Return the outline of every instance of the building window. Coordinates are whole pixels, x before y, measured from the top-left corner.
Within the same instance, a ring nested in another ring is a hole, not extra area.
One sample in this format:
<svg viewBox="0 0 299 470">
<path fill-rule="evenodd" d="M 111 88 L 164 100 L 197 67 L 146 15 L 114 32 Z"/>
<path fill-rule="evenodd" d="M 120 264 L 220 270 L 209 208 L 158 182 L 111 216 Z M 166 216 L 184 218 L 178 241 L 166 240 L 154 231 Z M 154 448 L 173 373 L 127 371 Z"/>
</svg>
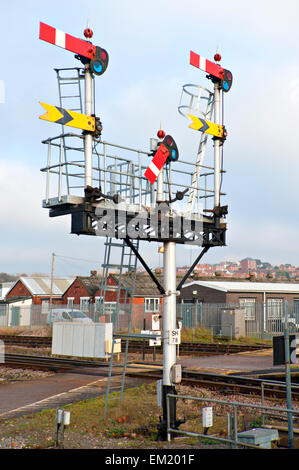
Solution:
<svg viewBox="0 0 299 470">
<path fill-rule="evenodd" d="M 49 301 L 43 300 L 41 306 L 41 313 L 43 314 L 47 314 L 49 311 Z"/>
<path fill-rule="evenodd" d="M 296 322 L 299 323 L 299 299 L 294 299 L 294 315 L 296 318 Z"/>
<path fill-rule="evenodd" d="M 267 299 L 267 303 L 268 319 L 280 319 L 282 316 L 283 300 L 281 299 Z"/>
<path fill-rule="evenodd" d="M 80 297 L 80 309 L 81 311 L 86 313 L 87 312 L 88 314 L 89 310 L 89 299 L 91 298 L 87 297 Z"/>
<path fill-rule="evenodd" d="M 151 312 L 156 313 L 154 312 L 159 312 L 159 308 L 160 300 L 159 298 L 145 298 L 145 312 Z"/>
<path fill-rule="evenodd" d="M 73 310 L 74 308 L 74 297 L 68 297 L 67 300 L 67 307 L 69 310 Z"/>
<path fill-rule="evenodd" d="M 107 315 L 111 315 L 116 313 L 116 302 L 104 302 L 103 313 Z"/>
<path fill-rule="evenodd" d="M 255 320 L 255 305 L 256 299 L 254 298 L 240 298 L 239 301 L 240 308 L 243 308 L 245 311 L 245 320 Z"/>
<path fill-rule="evenodd" d="M 95 298 L 94 307 L 94 311 L 97 312 L 102 312 L 103 306 L 103 298 L 99 296 L 96 296 Z"/>
</svg>

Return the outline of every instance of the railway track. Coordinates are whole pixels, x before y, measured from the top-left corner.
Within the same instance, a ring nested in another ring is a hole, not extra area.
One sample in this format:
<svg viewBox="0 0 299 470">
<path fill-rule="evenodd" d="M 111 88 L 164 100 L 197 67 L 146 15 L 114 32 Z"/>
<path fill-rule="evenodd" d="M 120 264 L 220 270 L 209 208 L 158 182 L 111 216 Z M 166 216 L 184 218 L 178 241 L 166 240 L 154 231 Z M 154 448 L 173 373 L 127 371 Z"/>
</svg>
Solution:
<svg viewBox="0 0 299 470">
<path fill-rule="evenodd" d="M 265 396 L 279 399 L 287 397 L 283 381 L 275 381 L 275 384 L 271 384 L 269 379 L 236 375 L 226 375 L 203 372 L 190 370 L 183 368 L 182 377 L 182 384 L 189 385 L 217 390 L 225 394 L 235 393 L 261 395 L 261 387 L 263 382 L 265 386 L 264 392 Z M 5 354 L 5 361 L 3 365 L 7 367 L 32 368 L 42 370 L 60 371 L 80 369 L 81 371 L 85 368 L 104 368 L 108 372 L 109 361 L 83 360 L 67 358 L 63 358 L 13 354 Z M 127 364 L 126 376 L 139 378 L 143 377 L 146 380 L 157 380 L 162 378 L 162 366 L 135 362 Z M 295 402 L 299 401 L 299 389 L 292 389 L 292 398 Z M 114 375 L 120 375 L 122 372 L 121 364 L 113 368 Z M 299 380 L 299 373 L 292 374 L 292 383 Z"/>
<path fill-rule="evenodd" d="M 201 355 L 230 354 L 247 351 L 251 351 L 271 348 L 271 346 L 266 346 L 262 344 L 244 345 L 240 344 L 218 343 L 185 342 L 184 342 L 180 344 L 179 350 L 181 355 Z M 0 335 L 0 340 L 2 340 L 5 345 L 11 345 L 38 348 L 51 348 L 52 341 L 52 337 L 23 336 L 18 335 Z M 139 352 L 140 353 L 145 352 L 146 354 L 153 353 L 153 347 L 148 346 L 148 340 L 144 341 L 135 339 L 129 341 L 129 353 Z M 158 353 L 162 352 L 162 346 L 156 346 L 154 350 Z"/>
<path fill-rule="evenodd" d="M 47 370 L 59 372 L 60 371 L 73 369 L 82 367 L 108 367 L 108 362 L 81 360 L 73 359 L 32 355 L 16 354 L 5 353 L 4 358 L 4 362 L 2 366 L 8 367 L 27 368 L 41 370 Z"/>
<path fill-rule="evenodd" d="M 271 398 L 286 398 L 286 392 L 284 381 L 274 381 L 270 379 L 235 375 L 226 375 L 194 371 L 183 369 L 182 374 L 182 383 L 188 385 L 203 387 L 220 391 L 224 394 L 236 393 L 245 394 L 256 394 L 261 395 L 262 382 L 264 385 L 264 395 Z M 157 380 L 162 378 L 162 369 L 160 370 L 141 372 L 133 372 L 135 371 L 128 368 L 127 375 L 132 376 L 149 378 L 150 377 Z M 292 389 L 292 399 L 299 402 L 299 389 Z M 299 381 L 299 373 L 295 373 L 293 376 L 293 386 L 294 384 L 294 380 Z"/>
</svg>

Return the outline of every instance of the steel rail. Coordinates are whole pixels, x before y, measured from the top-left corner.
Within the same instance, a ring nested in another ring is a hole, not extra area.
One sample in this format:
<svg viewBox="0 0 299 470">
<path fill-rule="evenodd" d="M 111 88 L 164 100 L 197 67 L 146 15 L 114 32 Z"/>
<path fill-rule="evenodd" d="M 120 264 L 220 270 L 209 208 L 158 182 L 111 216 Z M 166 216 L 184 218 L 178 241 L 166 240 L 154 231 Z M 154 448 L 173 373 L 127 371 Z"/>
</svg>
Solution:
<svg viewBox="0 0 299 470">
<path fill-rule="evenodd" d="M 264 349 L 271 349 L 271 347 L 263 344 L 246 345 L 238 344 L 226 344 L 197 342 L 182 342 L 180 345 L 180 354 L 192 354 L 196 355 L 200 353 L 217 354 L 227 354 L 248 351 L 252 351 Z M 0 335 L 0 339 L 7 345 L 14 345 L 36 347 L 51 347 L 52 341 L 52 337 L 13 335 Z M 135 339 L 130 342 L 130 351 L 135 352 L 142 351 L 145 345 L 146 347 L 146 351 L 152 352 L 152 348 L 147 345 L 149 344 L 144 344 L 144 341 Z M 158 351 L 160 347 L 156 347 L 156 351 Z"/>
</svg>

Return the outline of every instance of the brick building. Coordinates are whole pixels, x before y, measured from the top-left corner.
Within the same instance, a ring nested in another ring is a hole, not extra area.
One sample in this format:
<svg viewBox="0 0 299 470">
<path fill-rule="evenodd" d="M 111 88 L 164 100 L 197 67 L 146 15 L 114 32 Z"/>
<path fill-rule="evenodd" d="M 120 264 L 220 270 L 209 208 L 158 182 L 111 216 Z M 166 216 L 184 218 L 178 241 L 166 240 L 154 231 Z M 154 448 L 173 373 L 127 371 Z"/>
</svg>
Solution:
<svg viewBox="0 0 299 470">
<path fill-rule="evenodd" d="M 241 279 L 233 281 L 221 280 L 202 280 L 198 279 L 190 283 L 186 283 L 181 290 L 180 296 L 178 297 L 179 301 L 192 302 L 196 299 L 199 301 L 207 303 L 238 303 L 243 299 L 253 299 L 259 302 L 267 302 L 273 299 L 277 299 L 294 302 L 299 300 L 299 283 L 291 282 L 262 281 L 250 281 Z"/>
<path fill-rule="evenodd" d="M 183 304 L 185 309 L 193 304 L 197 304 L 202 310 L 211 312 L 218 309 L 235 307 L 245 309 L 245 319 L 248 321 L 255 321 L 259 320 L 276 321 L 282 318 L 285 305 L 288 305 L 289 312 L 295 323 L 299 325 L 299 283 L 293 282 L 280 282 L 273 280 L 263 281 L 253 280 L 249 281 L 240 279 L 234 281 L 218 280 L 195 280 L 190 283 L 186 283 L 181 290 L 178 302 Z"/>
<path fill-rule="evenodd" d="M 246 272 L 251 271 L 255 271 L 257 268 L 257 264 L 256 260 L 250 258 L 246 258 L 246 259 L 240 261 L 240 263 L 241 271 Z"/>
<path fill-rule="evenodd" d="M 98 310 L 98 306 L 102 304 L 101 289 L 101 277 L 97 276 L 95 272 L 91 272 L 90 277 L 77 276 L 73 281 L 71 285 L 67 288 L 62 297 L 62 303 L 71 308 L 75 307 L 91 315 Z M 145 306 L 145 311 L 159 312 L 163 303 L 163 297 L 150 277 L 141 272 L 136 274 L 133 305 Z M 108 289 L 106 290 L 104 302 L 105 313 L 112 313 L 115 309 L 118 298 L 118 279 L 116 275 L 110 274 L 107 280 Z M 125 285 L 122 283 L 119 293 L 119 303 L 129 302 L 130 298 L 126 296 Z"/>
<path fill-rule="evenodd" d="M 34 305 L 41 305 L 43 310 L 47 311 L 49 307 L 50 297 L 52 297 L 52 302 L 54 305 L 63 303 L 62 297 L 64 292 L 74 280 L 67 278 L 53 278 L 53 285 L 51 291 L 51 282 L 50 278 L 36 277 L 20 277 L 14 284 L 6 294 L 5 299 L 7 301 L 12 301 L 20 298 L 27 299 L 31 299 L 31 303 Z"/>
<path fill-rule="evenodd" d="M 91 276 L 77 276 L 68 287 L 63 294 L 62 299 L 62 303 L 66 305 L 71 309 L 75 307 L 76 308 L 81 310 L 86 313 L 92 313 L 92 309 L 91 304 L 95 304 L 100 297 L 101 279 L 94 271 L 91 271 Z"/>
</svg>

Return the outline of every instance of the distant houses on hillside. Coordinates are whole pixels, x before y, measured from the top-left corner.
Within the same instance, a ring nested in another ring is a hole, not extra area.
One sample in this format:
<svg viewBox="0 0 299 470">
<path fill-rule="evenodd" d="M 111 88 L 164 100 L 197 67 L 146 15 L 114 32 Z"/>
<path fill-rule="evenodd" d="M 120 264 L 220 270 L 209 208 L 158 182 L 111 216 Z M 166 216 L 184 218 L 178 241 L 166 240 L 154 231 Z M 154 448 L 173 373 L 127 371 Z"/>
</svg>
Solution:
<svg viewBox="0 0 299 470">
<path fill-rule="evenodd" d="M 204 276 L 219 276 L 227 278 L 229 277 L 248 278 L 251 276 L 262 279 L 273 279 L 286 280 L 290 279 L 299 281 L 299 267 L 292 266 L 291 264 L 282 264 L 278 266 L 273 266 L 267 262 L 263 262 L 258 259 L 246 258 L 237 262 L 225 261 L 215 264 L 198 264 L 194 271 L 195 275 Z M 178 272 L 184 271 L 184 267 L 178 268 Z"/>
</svg>

